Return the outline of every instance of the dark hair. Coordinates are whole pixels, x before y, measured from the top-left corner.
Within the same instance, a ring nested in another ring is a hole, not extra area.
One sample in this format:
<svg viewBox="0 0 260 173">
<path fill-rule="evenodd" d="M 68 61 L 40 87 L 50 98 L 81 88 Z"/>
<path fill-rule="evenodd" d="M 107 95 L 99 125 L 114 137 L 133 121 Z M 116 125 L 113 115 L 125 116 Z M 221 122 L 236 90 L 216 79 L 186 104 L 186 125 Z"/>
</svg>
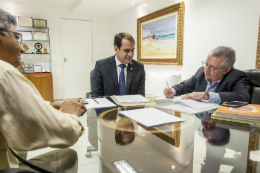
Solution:
<svg viewBox="0 0 260 173">
<path fill-rule="evenodd" d="M 221 65 L 224 67 L 233 67 L 234 64 L 236 60 L 236 57 L 235 50 L 231 49 L 233 48 L 223 46 L 219 46 L 221 47 L 218 47 L 212 50 L 209 54 L 210 55 L 215 56 L 213 57 L 218 57 L 225 56 L 225 60 L 223 64 Z"/>
<path fill-rule="evenodd" d="M 220 136 L 220 139 L 208 139 L 208 143 L 213 146 L 223 146 L 229 143 L 230 137 L 230 133 L 229 129 L 227 129 L 216 127 L 218 128 L 215 128 L 213 132 L 211 132 L 214 136 L 214 134 Z"/>
<path fill-rule="evenodd" d="M 119 33 L 115 34 L 114 41 L 114 45 L 116 45 L 119 49 L 119 51 L 122 45 L 122 39 L 125 38 L 129 40 L 130 42 L 135 43 L 135 41 L 133 37 L 128 33 L 126 32 L 121 32 L 123 33 Z"/>
<path fill-rule="evenodd" d="M 0 34 L 2 35 L 6 35 L 6 31 L 8 31 L 10 27 L 10 23 L 11 24 L 15 26 L 17 25 L 15 18 L 10 14 L 6 12 L 1 9 L 0 10 Z"/>
<path fill-rule="evenodd" d="M 133 132 L 127 132 L 133 134 L 133 138 L 132 136 L 131 140 L 129 140 L 129 141 L 124 143 L 123 141 L 123 137 L 121 133 L 121 131 L 116 135 L 115 133 L 115 139 L 116 143 L 123 146 L 124 145 L 125 145 L 129 144 L 133 142 L 135 138 L 135 133 Z"/>
</svg>

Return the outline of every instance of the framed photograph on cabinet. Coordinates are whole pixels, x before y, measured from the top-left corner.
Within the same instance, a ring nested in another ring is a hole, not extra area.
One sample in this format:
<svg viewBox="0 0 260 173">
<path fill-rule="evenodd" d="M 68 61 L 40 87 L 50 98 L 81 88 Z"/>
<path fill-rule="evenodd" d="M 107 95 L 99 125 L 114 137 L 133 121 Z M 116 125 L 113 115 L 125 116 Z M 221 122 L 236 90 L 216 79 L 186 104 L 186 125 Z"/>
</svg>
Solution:
<svg viewBox="0 0 260 173">
<path fill-rule="evenodd" d="M 29 41 L 33 40 L 32 33 L 32 31 L 28 31 L 18 30 L 19 33 L 22 34 L 22 40 L 25 41 Z"/>
<path fill-rule="evenodd" d="M 48 41 L 47 34 L 47 32 L 33 31 L 33 40 L 44 41 Z"/>
<path fill-rule="evenodd" d="M 18 26 L 31 27 L 33 26 L 32 17 L 22 16 L 18 16 Z"/>
<path fill-rule="evenodd" d="M 148 64 L 161 64 L 182 65 L 183 59 L 183 33 L 184 25 L 183 27 L 184 21 L 184 2 L 179 3 L 160 10 L 147 15 L 138 19 L 137 22 L 137 60 L 143 63 Z"/>
<path fill-rule="evenodd" d="M 47 27 L 47 20 L 39 19 L 33 19 L 33 26 L 36 27 Z"/>
</svg>

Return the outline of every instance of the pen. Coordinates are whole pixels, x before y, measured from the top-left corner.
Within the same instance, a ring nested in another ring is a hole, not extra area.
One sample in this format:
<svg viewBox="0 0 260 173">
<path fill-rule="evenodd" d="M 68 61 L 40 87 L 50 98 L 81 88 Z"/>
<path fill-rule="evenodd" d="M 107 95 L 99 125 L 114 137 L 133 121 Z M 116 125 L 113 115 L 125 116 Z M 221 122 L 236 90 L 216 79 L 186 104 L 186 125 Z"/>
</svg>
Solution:
<svg viewBox="0 0 260 173">
<path fill-rule="evenodd" d="M 93 99 L 95 102 L 99 104 L 99 102 L 94 99 Z"/>
<path fill-rule="evenodd" d="M 166 82 L 166 83 L 168 87 L 169 88 L 170 88 L 167 81 Z"/>
</svg>

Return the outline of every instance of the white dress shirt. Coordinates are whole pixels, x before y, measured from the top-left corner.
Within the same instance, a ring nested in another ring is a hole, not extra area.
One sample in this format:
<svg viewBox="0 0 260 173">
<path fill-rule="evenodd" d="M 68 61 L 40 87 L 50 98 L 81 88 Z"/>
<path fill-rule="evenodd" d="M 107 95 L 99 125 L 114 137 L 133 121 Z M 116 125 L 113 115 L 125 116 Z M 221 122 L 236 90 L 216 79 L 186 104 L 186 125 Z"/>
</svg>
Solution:
<svg viewBox="0 0 260 173">
<path fill-rule="evenodd" d="M 0 60 L 0 135 L 0 170 L 19 167 L 18 160 L 13 155 L 8 148 L 8 146 L 17 151 L 28 151 L 46 147 L 65 148 L 72 146 L 84 132 L 84 128 L 79 119 L 76 115 L 68 114 L 62 112 L 49 105 L 49 103 L 44 100 L 34 85 L 10 64 Z"/>
<path fill-rule="evenodd" d="M 117 58 L 116 54 L 115 56 L 116 66 L 117 70 L 118 82 L 119 84 L 119 78 L 121 70 L 120 66 L 118 65 L 122 64 Z M 125 80 L 125 84 L 126 84 L 127 74 L 127 70 L 128 64 L 125 64 L 126 66 L 124 69 Z"/>
</svg>

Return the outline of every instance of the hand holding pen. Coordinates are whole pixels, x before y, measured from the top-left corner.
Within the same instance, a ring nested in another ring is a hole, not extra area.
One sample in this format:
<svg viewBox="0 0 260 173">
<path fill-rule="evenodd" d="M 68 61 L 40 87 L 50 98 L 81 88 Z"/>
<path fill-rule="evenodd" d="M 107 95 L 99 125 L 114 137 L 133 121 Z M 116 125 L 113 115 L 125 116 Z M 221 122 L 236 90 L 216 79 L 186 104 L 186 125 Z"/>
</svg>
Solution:
<svg viewBox="0 0 260 173">
<path fill-rule="evenodd" d="M 164 94 L 166 98 L 174 98 L 172 97 L 176 94 L 175 93 L 169 86 L 167 81 L 166 80 L 167 88 L 164 89 Z"/>
</svg>

